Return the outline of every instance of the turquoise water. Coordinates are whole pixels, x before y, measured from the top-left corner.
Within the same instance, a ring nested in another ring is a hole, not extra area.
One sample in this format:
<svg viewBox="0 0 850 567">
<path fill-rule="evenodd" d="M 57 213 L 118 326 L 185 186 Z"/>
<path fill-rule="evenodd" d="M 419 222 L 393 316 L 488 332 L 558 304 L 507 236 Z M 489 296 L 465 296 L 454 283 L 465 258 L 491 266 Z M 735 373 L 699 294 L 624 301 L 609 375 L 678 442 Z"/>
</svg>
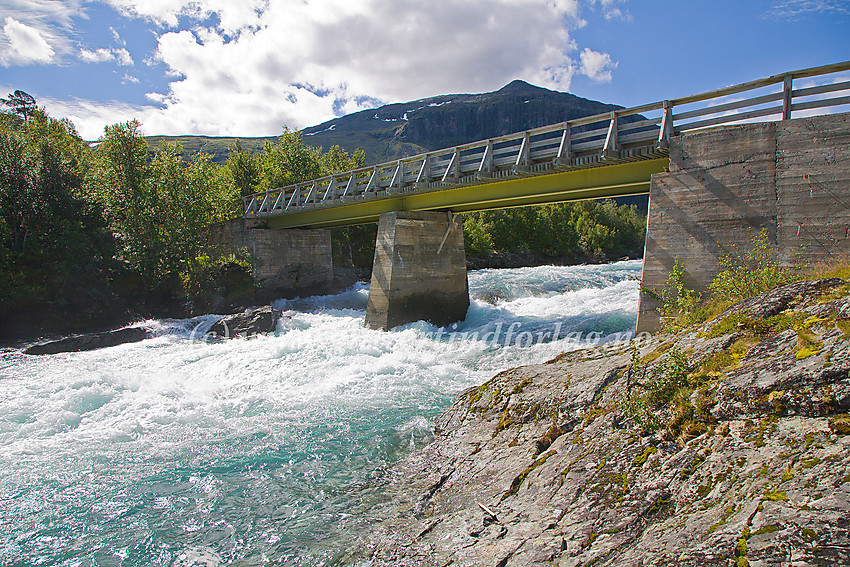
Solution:
<svg viewBox="0 0 850 567">
<path fill-rule="evenodd" d="M 152 321 L 160 336 L 147 341 L 90 352 L 33 357 L 6 348 L 0 358 L 0 565 L 123 566 L 146 565 L 333 565 L 348 561 L 347 553 L 369 533 L 368 511 L 383 498 L 388 466 L 431 440 L 431 421 L 463 389 L 481 383 L 503 368 L 542 361 L 595 341 L 626 337 L 636 319 L 640 261 L 597 266 L 547 267 L 469 272 L 472 303 L 465 322 L 443 329 L 419 322 L 386 333 L 363 328 L 368 287 L 360 284 L 338 295 L 275 302 L 285 313 L 274 335 L 216 343 L 195 340 L 218 317 L 213 315 L 184 321 Z"/>
</svg>

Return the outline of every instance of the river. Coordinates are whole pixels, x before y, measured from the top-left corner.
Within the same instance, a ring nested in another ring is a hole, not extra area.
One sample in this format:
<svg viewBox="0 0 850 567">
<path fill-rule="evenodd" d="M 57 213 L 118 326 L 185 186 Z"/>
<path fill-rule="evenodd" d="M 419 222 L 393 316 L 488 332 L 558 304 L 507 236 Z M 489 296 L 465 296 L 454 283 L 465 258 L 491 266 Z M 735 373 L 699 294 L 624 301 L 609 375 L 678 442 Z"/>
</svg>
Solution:
<svg viewBox="0 0 850 567">
<path fill-rule="evenodd" d="M 367 330 L 363 325 L 369 286 L 361 283 L 338 295 L 275 302 L 284 313 L 276 333 L 250 340 L 204 341 L 203 333 L 218 317 L 213 315 L 180 321 L 150 321 L 158 336 L 143 342 L 88 352 L 36 357 L 8 348 L 0 352 L 0 565 L 114 566 L 337 565 L 368 533 L 368 511 L 383 499 L 390 465 L 431 440 L 431 421 L 462 390 L 482 383 L 503 368 L 546 361 L 566 350 L 629 336 L 637 319 L 639 260 L 605 265 L 472 271 L 468 274 L 472 304 L 464 322 L 443 329 L 419 322 L 387 332 Z"/>
</svg>

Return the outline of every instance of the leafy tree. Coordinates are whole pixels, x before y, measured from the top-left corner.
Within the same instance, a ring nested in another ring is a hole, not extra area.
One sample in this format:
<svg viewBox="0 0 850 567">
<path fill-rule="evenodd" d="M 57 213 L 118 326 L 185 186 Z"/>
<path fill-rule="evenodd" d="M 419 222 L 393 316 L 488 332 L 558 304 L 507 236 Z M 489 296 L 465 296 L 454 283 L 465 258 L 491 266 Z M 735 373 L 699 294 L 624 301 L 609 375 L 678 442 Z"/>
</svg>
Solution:
<svg viewBox="0 0 850 567">
<path fill-rule="evenodd" d="M 43 111 L 36 109 L 24 121 L 0 121 L 0 293 L 0 315 L 7 318 L 14 313 L 23 318 L 33 311 L 43 317 L 51 314 L 56 318 L 73 311 L 85 318 L 97 318 L 99 309 L 106 309 L 111 299 L 107 288 L 108 272 L 113 251 L 112 240 L 99 210 L 86 196 L 83 186 L 84 173 L 87 163 L 87 146 L 69 121 L 50 118 Z M 85 308 L 92 303 L 97 304 L 94 310 Z"/>
<path fill-rule="evenodd" d="M 471 213 L 464 216 L 464 240 L 467 253 L 473 256 L 483 256 L 496 249 L 493 240 L 494 224 L 492 219 L 479 213 Z"/>
<path fill-rule="evenodd" d="M 10 93 L 6 99 L 0 99 L 0 103 L 11 109 L 11 113 L 25 120 L 35 115 L 38 109 L 35 99 L 27 93 L 17 89 L 14 93 Z"/>
<path fill-rule="evenodd" d="M 323 173 L 320 158 L 321 154 L 319 149 L 305 146 L 300 133 L 285 131 L 276 142 L 267 142 L 257 157 L 259 175 L 258 190 L 266 190 L 286 186 L 320 177 Z"/>
<path fill-rule="evenodd" d="M 204 242 L 204 230 L 211 222 L 228 217 L 228 207 L 222 204 L 227 194 L 217 167 L 208 155 L 198 154 L 187 164 L 182 158 L 180 145 L 165 143 L 155 154 L 151 162 L 147 162 L 147 146 L 139 131 L 140 124 L 136 121 L 108 126 L 95 151 L 95 166 L 89 171 L 88 186 L 98 194 L 107 216 L 120 241 L 120 255 L 143 279 L 147 288 L 157 296 L 179 294 L 180 273 L 186 269 L 189 261 L 197 256 Z"/>
<path fill-rule="evenodd" d="M 229 151 L 229 155 L 225 165 L 230 181 L 241 196 L 245 196 L 255 192 L 259 178 L 259 169 L 256 161 L 251 154 L 242 148 L 241 142 L 238 138 L 231 146 Z"/>
<path fill-rule="evenodd" d="M 377 233 L 377 223 L 368 223 L 352 226 L 336 227 L 331 229 L 332 247 L 335 265 L 363 268 L 371 268 L 373 263 Z"/>
<path fill-rule="evenodd" d="M 321 153 L 320 160 L 321 168 L 323 172 L 322 175 L 326 175 L 348 171 L 362 167 L 365 162 L 365 153 L 359 149 L 350 154 L 341 149 L 338 145 L 334 145 L 326 153 Z M 320 153 L 322 148 L 319 148 Z"/>
<path fill-rule="evenodd" d="M 156 265 L 159 261 L 156 243 L 158 233 L 157 200 L 148 180 L 150 173 L 147 163 L 147 147 L 139 132 L 140 123 L 136 120 L 107 127 L 95 150 L 93 166 L 88 173 L 87 184 L 91 192 L 100 199 L 103 209 L 121 244 L 120 256 L 144 276 L 149 284 L 156 280 Z"/>
<path fill-rule="evenodd" d="M 323 153 L 321 148 L 306 146 L 300 132 L 291 132 L 286 129 L 276 142 L 267 142 L 263 149 L 257 156 L 258 181 L 255 189 L 261 191 L 290 185 L 319 178 L 334 173 L 348 171 L 362 166 L 365 160 L 365 154 L 359 150 L 350 155 L 334 145 L 328 152 Z"/>
</svg>

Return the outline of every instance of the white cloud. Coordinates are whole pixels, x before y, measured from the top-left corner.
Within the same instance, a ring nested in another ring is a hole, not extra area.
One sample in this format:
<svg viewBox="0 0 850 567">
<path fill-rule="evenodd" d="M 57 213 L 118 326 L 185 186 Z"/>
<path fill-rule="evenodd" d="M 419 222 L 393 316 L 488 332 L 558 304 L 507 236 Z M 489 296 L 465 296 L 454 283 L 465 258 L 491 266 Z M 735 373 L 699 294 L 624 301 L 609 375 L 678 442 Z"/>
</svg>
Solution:
<svg viewBox="0 0 850 567">
<path fill-rule="evenodd" d="M 230 34 L 259 26 L 262 12 L 272 3 L 280 3 L 280 0 L 149 0 L 142 2 L 135 0 L 102 0 L 127 16 L 147 18 L 163 26 L 173 27 L 177 26 L 180 15 L 202 20 L 214 14 L 218 17 L 220 30 Z"/>
<path fill-rule="evenodd" d="M 138 106 L 115 101 L 98 102 L 78 99 L 62 100 L 46 97 L 38 100 L 39 106 L 45 106 L 51 116 L 70 119 L 74 124 L 82 137 L 87 140 L 95 140 L 103 135 L 105 126 L 121 122 L 126 122 L 135 118 L 145 123 L 153 119 L 158 109 L 151 107 Z"/>
<path fill-rule="evenodd" d="M 0 24 L 4 24 L 0 36 L 0 66 L 23 64 L 56 62 L 65 54 L 74 51 L 71 35 L 73 31 L 73 18 L 84 17 L 85 13 L 79 0 L 1 0 L 0 5 Z"/>
<path fill-rule="evenodd" d="M 123 46 L 126 46 L 126 42 L 120 35 L 115 28 L 111 27 L 109 28 L 115 42 Z"/>
<path fill-rule="evenodd" d="M 850 14 L 850 0 L 786 0 L 774 3 L 768 13 L 776 17 L 792 18 L 808 14 L 822 14 L 826 13 L 843 14 Z"/>
<path fill-rule="evenodd" d="M 0 65 L 6 66 L 15 65 L 24 65 L 36 63 L 48 63 L 56 53 L 37 28 L 27 25 L 8 15 L 5 20 L 3 31 L 6 40 L 4 48 L 0 53 Z"/>
<path fill-rule="evenodd" d="M 105 48 L 98 49 L 94 51 L 90 51 L 83 48 L 80 52 L 80 59 L 88 63 L 95 63 L 109 61 L 114 59 L 114 56 L 110 50 Z"/>
<path fill-rule="evenodd" d="M 127 50 L 123 48 L 112 49 L 104 48 L 100 48 L 93 51 L 81 48 L 80 53 L 80 59 L 85 62 L 90 63 L 110 62 L 113 61 L 120 65 L 126 66 L 130 66 L 134 63 L 132 58 Z"/>
<path fill-rule="evenodd" d="M 112 52 L 114 56 L 115 61 L 120 65 L 125 66 L 132 66 L 134 62 L 129 52 L 124 48 L 119 48 L 117 49 L 113 49 Z"/>
<path fill-rule="evenodd" d="M 148 18 L 164 26 L 175 26 L 181 14 L 203 19 L 215 14 L 210 27 L 162 30 L 155 57 L 175 79 L 166 91 L 153 98 L 164 107 L 145 123 L 146 131 L 176 133 L 264 135 L 279 133 L 283 125 L 299 129 L 374 104 L 374 100 L 391 101 L 416 99 L 438 94 L 495 90 L 517 77 L 551 89 L 568 90 L 577 66 L 570 56 L 578 49 L 569 32 L 581 25 L 578 0 L 447 0 L 428 4 L 417 0 L 326 0 L 320 3 L 250 0 L 244 3 L 227 0 L 152 0 L 143 4 L 125 0 L 105 0 L 128 14 Z"/>
<path fill-rule="evenodd" d="M 612 70 L 617 67 L 617 63 L 613 62 L 609 54 L 594 51 L 586 47 L 580 55 L 581 66 L 579 72 L 598 82 L 610 82 L 612 79 Z"/>
<path fill-rule="evenodd" d="M 51 25 L 69 29 L 72 25 L 72 18 L 82 15 L 82 8 L 80 0 L 4 0 L 0 9 L 0 17 L 11 17 L 43 30 Z"/>
<path fill-rule="evenodd" d="M 632 19 L 631 14 L 626 10 L 621 9 L 618 5 L 620 4 L 624 4 L 629 0 L 589 0 L 590 5 L 595 9 L 600 6 L 604 17 L 609 20 L 614 19 L 621 19 L 629 21 Z"/>
<path fill-rule="evenodd" d="M 159 25 L 157 49 L 143 61 L 171 78 L 168 86 L 148 94 L 149 106 L 104 105 L 78 100 L 64 104 L 83 132 L 99 132 L 110 117 L 141 119 L 146 133 L 267 135 L 280 133 L 282 127 L 301 128 L 384 102 L 411 100 L 439 94 L 491 91 L 519 78 L 551 89 L 568 90 L 577 72 L 597 81 L 610 81 L 615 64 L 609 55 L 585 48 L 582 52 L 570 33 L 588 24 L 580 15 L 580 6 L 589 2 L 613 13 L 626 0 L 443 0 L 426 4 L 418 0 L 325 0 L 316 3 L 301 0 L 100 0 L 129 17 L 146 19 Z M 110 49 L 75 49 L 82 60 L 134 64 L 129 52 L 119 47 Z M 126 45 L 114 28 L 110 28 L 116 46 Z M 14 2 L 46 2 L 50 0 L 8 0 Z M 138 81 L 127 73 L 123 82 Z"/>
</svg>

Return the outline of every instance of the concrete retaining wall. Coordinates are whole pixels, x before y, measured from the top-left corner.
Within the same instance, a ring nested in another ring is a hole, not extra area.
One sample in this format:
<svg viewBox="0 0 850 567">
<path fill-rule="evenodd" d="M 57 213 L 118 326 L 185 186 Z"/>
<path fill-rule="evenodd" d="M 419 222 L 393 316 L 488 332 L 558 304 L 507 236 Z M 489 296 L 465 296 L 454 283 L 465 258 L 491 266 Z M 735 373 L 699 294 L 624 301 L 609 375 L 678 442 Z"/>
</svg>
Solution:
<svg viewBox="0 0 850 567">
<path fill-rule="evenodd" d="M 304 230 L 298 229 L 280 230 L 253 228 L 240 218 L 210 226 L 208 246 L 226 254 L 241 248 L 248 249 L 254 260 L 254 275 L 256 283 L 265 296 L 290 297 L 329 293 L 333 286 L 333 268 L 330 232 L 326 230 Z"/>
<path fill-rule="evenodd" d="M 645 287 L 662 288 L 677 258 L 683 263 L 687 273 L 686 281 L 692 288 L 704 292 L 720 270 L 718 259 L 750 244 L 752 235 L 765 228 L 782 264 L 830 262 L 850 256 L 850 113 L 769 123 L 726 127 L 671 138 L 669 172 L 652 175 L 646 246 L 644 257 L 642 282 Z M 659 326 L 658 303 L 642 292 L 637 332 L 655 332 Z"/>
</svg>

